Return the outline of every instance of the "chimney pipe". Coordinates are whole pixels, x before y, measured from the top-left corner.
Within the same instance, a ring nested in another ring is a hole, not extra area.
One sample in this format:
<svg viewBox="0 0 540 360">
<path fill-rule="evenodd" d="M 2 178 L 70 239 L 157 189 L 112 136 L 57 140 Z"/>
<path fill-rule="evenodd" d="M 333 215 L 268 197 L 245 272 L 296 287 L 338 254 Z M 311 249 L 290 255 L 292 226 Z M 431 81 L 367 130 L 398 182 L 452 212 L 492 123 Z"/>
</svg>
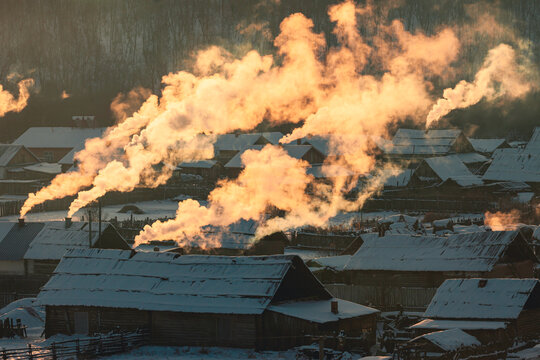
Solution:
<svg viewBox="0 0 540 360">
<path fill-rule="evenodd" d="M 331 303 L 331 312 L 335 314 L 339 313 L 338 312 L 338 301 L 336 300 L 332 300 Z"/>
<path fill-rule="evenodd" d="M 65 220 L 65 228 L 69 228 L 72 224 L 72 218 L 70 217 L 66 217 Z"/>
<path fill-rule="evenodd" d="M 301 145 L 302 143 L 302 139 L 297 139 L 297 145 Z"/>
<path fill-rule="evenodd" d="M 18 221 L 19 227 L 23 227 L 25 224 L 25 219 L 23 218 L 19 218 Z"/>
</svg>

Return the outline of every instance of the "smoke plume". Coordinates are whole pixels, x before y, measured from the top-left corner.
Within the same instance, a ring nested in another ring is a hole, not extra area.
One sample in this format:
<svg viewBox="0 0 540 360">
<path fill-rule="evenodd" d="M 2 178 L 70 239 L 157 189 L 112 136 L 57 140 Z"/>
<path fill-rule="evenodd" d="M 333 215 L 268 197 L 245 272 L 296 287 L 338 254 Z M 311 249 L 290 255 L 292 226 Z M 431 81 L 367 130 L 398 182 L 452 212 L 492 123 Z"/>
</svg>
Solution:
<svg viewBox="0 0 540 360">
<path fill-rule="evenodd" d="M 490 227 L 493 231 L 497 231 L 514 230 L 519 222 L 521 215 L 520 210 L 514 209 L 509 212 L 494 212 L 496 213 L 486 212 L 484 215 L 485 218 L 484 223 L 485 225 Z"/>
<path fill-rule="evenodd" d="M 0 117 L 4 116 L 7 112 L 20 112 L 26 107 L 28 99 L 30 95 L 30 89 L 34 84 L 34 79 L 24 79 L 18 82 L 18 89 L 19 93 L 16 99 L 9 91 L 5 90 L 1 84 L 0 87 Z"/>
<path fill-rule="evenodd" d="M 461 81 L 453 88 L 446 88 L 443 93 L 443 98 L 439 99 L 428 114 L 426 124 L 426 128 L 428 128 L 455 109 L 465 108 L 473 105 L 484 99 L 491 101 L 501 98 L 515 99 L 523 96 L 533 88 L 533 85 L 529 79 L 526 69 L 518 65 L 516 52 L 513 48 L 505 44 L 501 44 L 489 51 L 482 67 L 477 73 L 473 82 Z"/>
<path fill-rule="evenodd" d="M 429 36 L 419 32 L 410 34 L 399 21 L 380 25 L 374 39 L 366 41 L 358 30 L 359 21 L 370 21 L 372 6 L 359 7 L 349 0 L 329 8 L 329 17 L 335 24 L 334 33 L 340 45 L 328 49 L 324 35 L 313 31 L 314 23 L 299 12 L 282 20 L 279 35 L 274 39 L 277 56 L 264 55 L 252 50 L 239 59 L 220 47 L 213 46 L 198 53 L 192 71 L 181 71 L 163 76 L 161 96 L 133 96 L 134 100 L 146 98 L 139 110 L 132 113 L 132 106 L 122 105 L 127 99 L 114 104 L 121 121 L 99 138 L 87 140 L 85 149 L 76 154 L 78 171 L 60 175 L 47 187 L 29 196 L 21 212 L 22 217 L 33 207 L 47 200 L 78 194 L 69 209 L 68 216 L 111 191 L 130 191 L 139 186 L 152 187 L 165 183 L 171 175 L 171 169 L 180 162 L 213 158 L 216 136 L 236 131 L 250 131 L 265 120 L 274 125 L 284 123 L 302 124 L 284 138 L 283 143 L 314 135 L 329 138 L 329 156 L 322 171 L 329 176 L 329 182 L 318 182 L 306 173 L 307 163 L 289 156 L 281 146 L 266 146 L 261 151 L 247 150 L 241 158 L 245 168 L 237 179 L 220 182 L 209 197 L 209 205 L 204 207 L 192 199 L 180 202 L 175 218 L 146 227 L 136 239 L 136 244 L 152 239 L 173 239 L 185 244 L 206 225 L 226 226 L 242 219 L 261 220 L 257 235 L 261 236 L 275 231 L 308 224 L 321 226 L 339 212 L 357 210 L 391 173 L 387 171 L 374 172 L 374 139 L 385 135 L 387 124 L 407 118 L 424 119 L 433 103 L 431 80 L 443 76 L 459 53 L 459 41 L 450 27 Z M 516 88 L 521 82 L 512 82 L 511 74 L 503 75 L 487 71 L 489 75 L 480 75 L 474 85 L 479 87 L 492 78 L 505 84 L 505 89 Z M 485 65 L 490 69 L 500 57 L 500 50 Z M 372 180 L 360 187 L 357 179 L 370 174 Z M 368 73 L 367 66 L 374 66 L 379 70 L 375 76 Z M 279 209 L 282 216 L 268 218 L 267 214 Z M 352 199 L 345 196 L 359 189 L 359 195 Z"/>
</svg>

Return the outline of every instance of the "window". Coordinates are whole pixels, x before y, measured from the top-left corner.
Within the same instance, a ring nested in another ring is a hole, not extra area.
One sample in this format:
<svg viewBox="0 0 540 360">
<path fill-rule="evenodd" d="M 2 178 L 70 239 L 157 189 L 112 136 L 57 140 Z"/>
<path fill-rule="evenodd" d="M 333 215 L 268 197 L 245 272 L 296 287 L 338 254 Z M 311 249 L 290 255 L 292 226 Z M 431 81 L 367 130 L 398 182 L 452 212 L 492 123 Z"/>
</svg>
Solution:
<svg viewBox="0 0 540 360">
<path fill-rule="evenodd" d="M 51 151 L 45 151 L 43 160 L 46 162 L 53 162 L 54 160 L 54 153 Z"/>
</svg>

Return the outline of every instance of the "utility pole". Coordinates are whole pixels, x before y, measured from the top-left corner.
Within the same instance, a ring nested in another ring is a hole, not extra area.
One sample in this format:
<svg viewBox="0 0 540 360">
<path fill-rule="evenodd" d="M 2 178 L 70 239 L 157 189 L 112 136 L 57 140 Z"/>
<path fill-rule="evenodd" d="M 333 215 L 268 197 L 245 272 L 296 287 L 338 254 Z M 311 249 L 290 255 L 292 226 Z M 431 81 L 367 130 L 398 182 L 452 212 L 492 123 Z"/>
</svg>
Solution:
<svg viewBox="0 0 540 360">
<path fill-rule="evenodd" d="M 100 242 L 101 241 L 102 223 L 102 208 L 101 201 L 99 198 L 98 203 L 98 240 L 96 241 Z"/>
</svg>

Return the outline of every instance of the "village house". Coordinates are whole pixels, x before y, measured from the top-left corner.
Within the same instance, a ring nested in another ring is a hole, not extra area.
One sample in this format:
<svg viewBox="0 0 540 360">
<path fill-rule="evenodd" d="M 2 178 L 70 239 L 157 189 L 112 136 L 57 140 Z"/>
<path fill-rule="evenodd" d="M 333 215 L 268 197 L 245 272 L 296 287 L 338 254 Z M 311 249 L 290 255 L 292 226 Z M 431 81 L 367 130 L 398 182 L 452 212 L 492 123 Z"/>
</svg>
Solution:
<svg viewBox="0 0 540 360">
<path fill-rule="evenodd" d="M 506 348 L 512 344 L 516 338 L 525 339 L 536 338 L 540 333 L 540 282 L 536 279 L 530 278 L 524 279 L 508 278 L 504 279 L 496 278 L 473 278 L 469 279 L 448 279 L 440 286 L 424 314 L 424 320 L 410 327 L 419 334 L 429 333 L 435 331 L 454 329 L 459 329 L 475 337 L 484 345 L 492 344 L 496 347 Z"/>
<path fill-rule="evenodd" d="M 283 149 L 288 153 L 288 155 L 294 158 L 305 161 L 312 165 L 317 164 L 321 164 L 324 162 L 325 156 L 317 150 L 312 145 L 283 145 Z M 230 161 L 224 165 L 226 175 L 231 178 L 237 177 L 244 168 L 241 157 L 245 150 L 261 150 L 264 145 L 256 145 L 245 149 L 232 157 Z"/>
<path fill-rule="evenodd" d="M 496 151 L 493 155 L 493 159 L 483 176 L 484 182 L 524 182 L 531 186 L 536 193 L 540 193 L 540 151 L 525 149 L 501 149 Z"/>
<path fill-rule="evenodd" d="M 372 305 L 383 310 L 392 310 L 401 308 L 418 311 L 426 308 L 438 287 L 447 279 L 456 278 L 489 277 L 513 277 L 524 278 L 533 276 L 538 260 L 523 235 L 520 231 L 489 231 L 485 232 L 453 234 L 448 237 L 401 235 L 387 235 L 382 237 L 364 236 L 364 243 L 350 259 L 334 283 L 324 285 L 335 295 L 348 300 Z"/>
<path fill-rule="evenodd" d="M 0 307 L 13 300 L 13 294 L 25 294 L 30 297 L 38 293 L 40 287 L 47 281 L 67 249 L 74 248 L 103 248 L 130 249 L 130 247 L 118 233 L 114 227 L 107 223 L 103 223 L 100 237 L 98 233 L 98 227 L 95 223 L 91 237 L 88 231 L 88 223 L 80 222 L 74 222 L 70 224 L 58 221 L 44 223 L 40 222 L 8 222 L 0 223 Z"/>
<path fill-rule="evenodd" d="M 507 148 L 512 147 L 507 143 L 505 139 L 501 139 L 493 138 L 485 139 L 467 138 L 473 147 L 475 152 L 476 152 L 489 157 L 498 149 Z"/>
<path fill-rule="evenodd" d="M 201 176 L 203 179 L 210 180 L 215 180 L 219 178 L 222 172 L 223 167 L 220 163 L 215 160 L 199 160 L 201 161 L 187 162 L 183 162 L 177 166 L 174 172 L 174 176 L 180 176 L 180 174 L 185 174 Z"/>
<path fill-rule="evenodd" d="M 397 162 L 406 160 L 412 163 L 417 163 L 421 160 L 428 157 L 449 155 L 455 153 L 469 153 L 474 152 L 474 148 L 461 130 L 447 129 L 449 130 L 430 130 L 426 131 L 422 130 L 407 129 L 399 128 L 391 142 L 379 142 L 379 147 L 383 154 L 383 160 Z"/>
<path fill-rule="evenodd" d="M 63 158 L 74 149 L 81 149 L 84 145 L 85 141 L 90 138 L 100 137 L 106 128 L 58 127 L 32 127 L 28 129 L 13 142 L 14 145 L 23 145 L 43 162 L 56 163 Z"/>
<path fill-rule="evenodd" d="M 353 345 L 367 349 L 375 343 L 375 326 L 378 310 L 332 297 L 298 257 L 279 255 L 273 256 L 233 257 L 190 255 L 167 253 L 88 249 L 74 249 L 67 252 L 52 277 L 39 294 L 37 301 L 46 307 L 45 336 L 49 337 L 56 334 L 89 334 L 104 333 L 114 330 L 128 331 L 143 328 L 149 330 L 151 344 L 183 346 L 221 346 L 266 349 L 283 349 L 313 342 L 312 335 L 336 335 L 342 331 L 348 336 L 359 338 Z"/>
<path fill-rule="evenodd" d="M 40 161 L 35 155 L 24 146 L 18 145 L 0 144 L 0 180 L 5 179 L 21 179 L 18 173 L 24 172 L 23 167 L 38 164 Z"/>
<path fill-rule="evenodd" d="M 221 164 L 224 165 L 240 152 L 254 146 L 261 145 L 272 144 L 277 145 L 283 136 L 283 134 L 279 132 L 264 132 L 266 133 L 228 134 L 223 134 L 218 136 L 214 144 L 215 159 Z"/>
<path fill-rule="evenodd" d="M 450 156 L 425 158 L 415 170 L 412 175 L 408 185 L 412 187 L 422 187 L 434 185 L 438 185 L 446 181 L 450 181 L 461 187 L 474 186 L 482 185 L 482 180 L 478 177 L 472 174 L 465 164 L 462 161 L 458 155 L 448 155 Z"/>
</svg>

